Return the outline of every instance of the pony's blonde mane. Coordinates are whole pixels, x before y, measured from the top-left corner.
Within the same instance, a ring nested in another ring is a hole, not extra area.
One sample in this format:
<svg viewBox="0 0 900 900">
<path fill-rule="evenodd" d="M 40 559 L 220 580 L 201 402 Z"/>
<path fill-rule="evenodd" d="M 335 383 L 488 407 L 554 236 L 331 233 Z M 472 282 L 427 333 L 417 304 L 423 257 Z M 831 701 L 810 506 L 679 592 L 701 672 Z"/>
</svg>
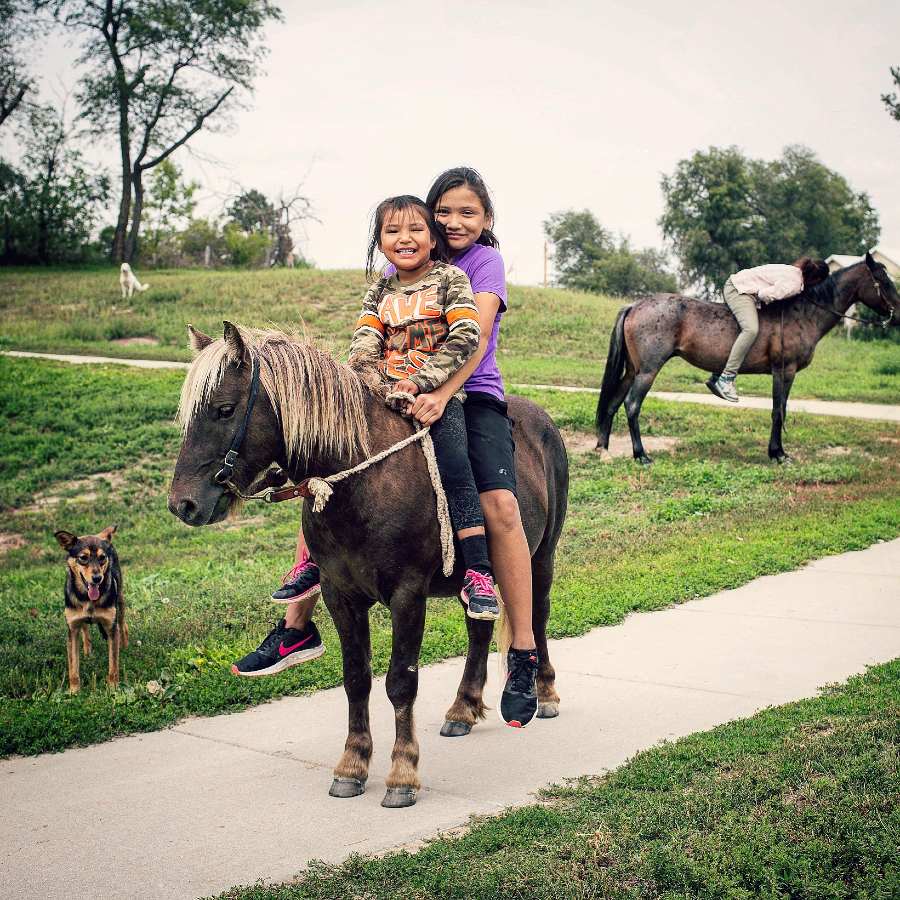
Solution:
<svg viewBox="0 0 900 900">
<path fill-rule="evenodd" d="M 351 456 L 357 452 L 368 453 L 369 439 L 364 400 L 370 386 L 352 367 L 340 363 L 308 339 L 276 330 L 252 329 L 237 325 L 237 329 L 250 356 L 259 359 L 261 389 L 267 394 L 279 420 L 288 457 L 292 461 L 324 456 Z M 228 367 L 236 362 L 233 351 L 223 338 L 211 343 L 198 354 L 189 369 L 182 388 L 177 417 L 183 432 L 187 431 L 196 416 L 205 409 L 222 380 Z M 242 406 L 236 415 L 242 415 Z"/>
</svg>

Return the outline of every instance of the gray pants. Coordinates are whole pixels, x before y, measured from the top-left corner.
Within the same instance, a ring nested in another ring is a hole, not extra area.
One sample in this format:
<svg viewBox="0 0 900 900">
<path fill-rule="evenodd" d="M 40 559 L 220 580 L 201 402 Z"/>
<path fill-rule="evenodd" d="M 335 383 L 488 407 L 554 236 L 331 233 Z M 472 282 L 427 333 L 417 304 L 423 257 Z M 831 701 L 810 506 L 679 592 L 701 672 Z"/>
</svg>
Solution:
<svg viewBox="0 0 900 900">
<path fill-rule="evenodd" d="M 724 286 L 724 301 L 737 320 L 740 330 L 739 336 L 734 342 L 722 375 L 737 376 L 743 362 L 753 345 L 758 334 L 759 327 L 756 297 L 739 293 L 729 277 Z"/>
</svg>

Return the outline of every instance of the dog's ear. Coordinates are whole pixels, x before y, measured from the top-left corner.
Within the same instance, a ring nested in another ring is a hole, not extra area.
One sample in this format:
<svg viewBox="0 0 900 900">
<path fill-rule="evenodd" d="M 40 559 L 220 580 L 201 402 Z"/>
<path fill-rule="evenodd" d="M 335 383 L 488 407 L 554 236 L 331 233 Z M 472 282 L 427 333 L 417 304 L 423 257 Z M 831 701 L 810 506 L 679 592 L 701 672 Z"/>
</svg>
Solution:
<svg viewBox="0 0 900 900">
<path fill-rule="evenodd" d="M 231 360 L 238 364 L 242 363 L 247 357 L 247 351 L 242 337 L 238 328 L 232 323 L 228 321 L 224 321 L 224 336 L 228 351 L 228 355 Z"/>
<path fill-rule="evenodd" d="M 214 341 L 211 337 L 196 329 L 190 323 L 187 326 L 189 337 L 189 347 L 194 353 L 202 351 Z"/>
<path fill-rule="evenodd" d="M 112 538 L 115 533 L 117 529 L 117 525 L 111 525 L 102 531 L 97 535 L 101 540 L 107 542 L 111 542 Z"/>
<path fill-rule="evenodd" d="M 76 535 L 66 531 L 58 531 L 54 533 L 58 542 L 63 549 L 68 550 L 76 543 L 78 539 Z"/>
</svg>

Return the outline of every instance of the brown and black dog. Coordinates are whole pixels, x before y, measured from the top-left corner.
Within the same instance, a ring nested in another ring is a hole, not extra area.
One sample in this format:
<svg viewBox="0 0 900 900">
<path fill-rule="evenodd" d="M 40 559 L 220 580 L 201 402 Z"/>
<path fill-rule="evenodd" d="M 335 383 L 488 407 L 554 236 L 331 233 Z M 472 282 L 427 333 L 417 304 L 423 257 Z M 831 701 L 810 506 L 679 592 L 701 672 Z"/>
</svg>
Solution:
<svg viewBox="0 0 900 900">
<path fill-rule="evenodd" d="M 128 630 L 126 622 L 121 569 L 116 551 L 111 542 L 117 526 L 110 526 L 98 534 L 79 537 L 67 531 L 55 531 L 55 538 L 67 553 L 67 574 L 65 590 L 65 616 L 68 627 L 67 641 L 69 693 L 77 693 L 80 688 L 80 661 L 77 643 L 81 631 L 82 649 L 85 656 L 91 653 L 89 625 L 95 621 L 108 643 L 108 684 L 114 687 L 118 685 L 120 676 L 119 663 L 120 648 L 128 646 Z"/>
</svg>

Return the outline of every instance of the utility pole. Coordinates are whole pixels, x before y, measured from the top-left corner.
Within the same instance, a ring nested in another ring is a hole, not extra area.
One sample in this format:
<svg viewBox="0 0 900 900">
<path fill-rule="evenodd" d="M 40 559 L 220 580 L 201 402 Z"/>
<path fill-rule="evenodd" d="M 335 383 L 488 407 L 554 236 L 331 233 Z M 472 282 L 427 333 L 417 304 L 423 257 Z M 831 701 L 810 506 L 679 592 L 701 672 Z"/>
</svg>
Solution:
<svg viewBox="0 0 900 900">
<path fill-rule="evenodd" d="M 543 285 L 544 289 L 548 287 L 548 244 L 546 240 L 544 242 L 544 266 Z"/>
</svg>

